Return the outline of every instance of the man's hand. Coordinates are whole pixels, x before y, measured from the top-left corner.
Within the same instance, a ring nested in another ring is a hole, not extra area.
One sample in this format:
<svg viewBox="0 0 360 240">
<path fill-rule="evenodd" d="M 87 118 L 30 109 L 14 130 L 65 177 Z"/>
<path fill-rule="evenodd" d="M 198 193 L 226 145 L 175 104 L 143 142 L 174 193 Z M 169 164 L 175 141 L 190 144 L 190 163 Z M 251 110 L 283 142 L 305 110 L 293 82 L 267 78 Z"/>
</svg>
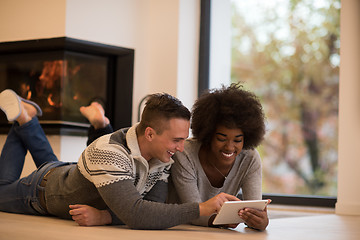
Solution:
<svg viewBox="0 0 360 240">
<path fill-rule="evenodd" d="M 237 201 L 241 200 L 236 197 L 235 196 L 224 193 L 221 193 L 210 199 L 205 202 L 199 204 L 200 212 L 200 216 L 210 216 L 214 213 L 217 213 L 220 209 L 224 202 L 229 201 Z"/>
<path fill-rule="evenodd" d="M 86 205 L 81 205 L 78 204 L 74 205 L 69 205 L 69 206 L 71 210 L 69 212 L 71 216 L 72 214 L 72 219 L 76 222 L 81 226 L 94 226 L 110 224 L 112 222 L 112 218 L 110 214 L 107 210 L 99 210 L 90 206 Z"/>
<path fill-rule="evenodd" d="M 239 211 L 239 215 L 245 222 L 249 227 L 257 229 L 261 231 L 265 230 L 269 222 L 268 216 L 267 213 L 267 208 L 266 206 L 264 210 L 260 210 L 252 208 L 246 208 Z M 270 198 L 269 200 L 268 198 L 268 205 L 271 201 Z"/>
</svg>

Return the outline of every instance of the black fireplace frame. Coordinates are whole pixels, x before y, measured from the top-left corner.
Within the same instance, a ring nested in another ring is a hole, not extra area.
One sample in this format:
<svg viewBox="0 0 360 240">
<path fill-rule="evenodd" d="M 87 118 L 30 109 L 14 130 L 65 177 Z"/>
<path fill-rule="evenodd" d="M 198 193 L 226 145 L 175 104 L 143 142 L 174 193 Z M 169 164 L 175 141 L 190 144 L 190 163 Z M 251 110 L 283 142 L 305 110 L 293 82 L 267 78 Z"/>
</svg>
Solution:
<svg viewBox="0 0 360 240">
<path fill-rule="evenodd" d="M 68 51 L 76 53 L 81 53 L 104 57 L 108 59 L 107 99 L 105 105 L 106 111 L 106 115 L 110 120 L 115 130 L 125 127 L 131 126 L 132 122 L 132 108 L 133 86 L 134 56 L 134 49 L 120 47 L 82 40 L 66 37 L 55 38 L 30 40 L 9 42 L 4 42 L 0 43 L 0 56 L 5 57 L 11 55 L 25 53 L 44 53 L 54 51 Z M 64 123 L 59 124 L 41 124 L 47 134 L 76 135 L 84 135 L 88 127 L 71 125 Z M 0 129 L 0 133 L 7 133 L 10 127 L 10 123 L 5 126 L 1 124 Z"/>
</svg>

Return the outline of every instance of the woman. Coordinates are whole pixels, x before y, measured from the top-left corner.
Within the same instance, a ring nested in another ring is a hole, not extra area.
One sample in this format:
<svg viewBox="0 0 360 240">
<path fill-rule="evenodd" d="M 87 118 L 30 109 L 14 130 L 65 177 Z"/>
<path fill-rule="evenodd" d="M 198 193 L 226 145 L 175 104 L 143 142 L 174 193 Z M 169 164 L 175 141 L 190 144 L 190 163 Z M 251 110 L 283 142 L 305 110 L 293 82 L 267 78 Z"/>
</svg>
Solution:
<svg viewBox="0 0 360 240">
<path fill-rule="evenodd" d="M 261 160 L 259 154 L 255 149 L 261 142 L 265 133 L 265 119 L 261 104 L 255 95 L 249 91 L 243 90 L 241 85 L 233 83 L 230 87 L 212 90 L 202 95 L 195 103 L 192 110 L 192 121 L 191 126 L 193 138 L 186 141 L 184 151 L 176 153 L 174 157 L 175 162 L 171 169 L 172 180 L 178 197 L 178 202 L 202 202 L 222 192 L 237 196 L 241 190 L 243 200 L 253 200 L 262 198 L 261 185 Z M 260 230 L 264 230 L 268 224 L 267 210 L 262 211 L 248 208 L 238 213 L 248 226 Z M 198 225 L 211 226 L 215 215 L 211 217 L 201 217 L 191 223 Z M 170 201 L 174 201 L 175 197 L 173 189 L 170 189 Z"/>
</svg>

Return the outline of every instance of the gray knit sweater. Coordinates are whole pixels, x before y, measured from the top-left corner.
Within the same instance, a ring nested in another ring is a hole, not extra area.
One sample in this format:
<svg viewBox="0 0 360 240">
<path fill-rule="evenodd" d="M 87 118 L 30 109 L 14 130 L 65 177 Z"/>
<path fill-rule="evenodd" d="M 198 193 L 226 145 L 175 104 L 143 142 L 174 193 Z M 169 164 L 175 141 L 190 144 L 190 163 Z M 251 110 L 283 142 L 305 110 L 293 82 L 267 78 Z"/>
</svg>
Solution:
<svg viewBox="0 0 360 240">
<path fill-rule="evenodd" d="M 259 154 L 256 150 L 244 150 L 237 156 L 234 164 L 221 188 L 213 187 L 209 181 L 202 167 L 198 156 L 201 145 L 200 143 L 193 139 L 188 139 L 185 144 L 185 149 L 182 153 L 178 152 L 174 155 L 175 165 L 174 163 L 171 169 L 171 174 L 173 185 L 170 183 L 169 202 L 179 202 L 183 203 L 198 202 L 203 202 L 222 192 L 237 196 L 241 189 L 243 200 L 254 200 L 262 198 L 262 191 L 261 160 Z M 196 225 L 208 226 L 209 217 L 201 217 L 190 222 Z"/>
<path fill-rule="evenodd" d="M 101 209 L 108 209 L 112 215 L 114 224 L 125 224 L 134 229 L 163 229 L 188 222 L 199 217 L 199 208 L 197 202 L 182 204 L 166 204 L 153 201 L 165 201 L 167 192 L 167 180 L 171 163 L 164 163 L 156 159 L 146 161 L 141 155 L 136 136 L 135 125 L 127 131 L 121 130 L 101 137 L 88 146 L 80 158 L 77 164 L 63 166 L 55 169 L 49 177 L 45 190 L 46 204 L 50 214 L 60 217 L 70 219 L 68 204 L 86 204 Z"/>
</svg>

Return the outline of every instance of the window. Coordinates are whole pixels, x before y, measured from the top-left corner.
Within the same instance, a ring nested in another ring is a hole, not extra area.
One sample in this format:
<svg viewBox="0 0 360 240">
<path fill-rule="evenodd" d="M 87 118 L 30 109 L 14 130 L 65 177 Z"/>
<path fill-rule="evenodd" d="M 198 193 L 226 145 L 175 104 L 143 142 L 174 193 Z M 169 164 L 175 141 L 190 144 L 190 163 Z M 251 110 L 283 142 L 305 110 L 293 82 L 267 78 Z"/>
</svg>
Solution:
<svg viewBox="0 0 360 240">
<path fill-rule="evenodd" d="M 243 82 L 245 87 L 256 93 L 262 101 L 267 119 L 267 132 L 265 140 L 259 150 L 263 160 L 263 192 L 279 195 L 303 195 L 320 197 L 332 199 L 336 197 L 337 191 L 337 139 L 339 70 L 340 58 L 340 0 L 323 0 L 319 1 L 305 0 L 292 1 L 288 0 L 254 0 L 250 1 L 232 0 L 232 49 L 231 78 L 232 82 Z"/>
<path fill-rule="evenodd" d="M 224 84 L 231 82 L 243 82 L 245 87 L 256 93 L 260 98 L 267 116 L 267 132 L 264 143 L 258 148 L 263 160 L 263 187 L 264 197 L 271 197 L 275 203 L 334 207 L 337 199 L 337 156 L 339 67 L 340 63 L 340 0 L 323 0 L 319 1 L 305 0 L 255 0 L 251 1 L 237 0 L 201 0 L 200 50 L 199 69 L 199 94 L 206 88 L 220 87 L 220 83 L 213 83 L 219 80 Z M 228 64 L 215 51 L 227 52 L 228 44 L 227 38 L 231 39 L 231 53 L 228 54 L 232 64 Z M 214 68 L 223 74 L 213 76 Z M 227 37 L 226 25 L 232 25 Z M 231 74 L 225 70 L 231 68 Z M 231 14 L 231 21 L 226 18 Z"/>
</svg>

